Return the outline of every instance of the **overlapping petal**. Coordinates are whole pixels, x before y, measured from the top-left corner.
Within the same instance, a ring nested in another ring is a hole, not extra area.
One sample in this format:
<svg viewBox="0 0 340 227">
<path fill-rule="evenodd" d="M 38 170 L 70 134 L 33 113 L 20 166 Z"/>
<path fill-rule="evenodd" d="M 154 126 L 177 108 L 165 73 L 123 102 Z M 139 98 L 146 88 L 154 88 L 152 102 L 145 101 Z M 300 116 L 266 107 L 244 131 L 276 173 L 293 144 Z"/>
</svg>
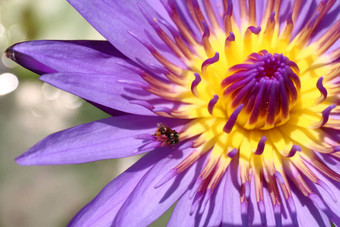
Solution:
<svg viewBox="0 0 340 227">
<path fill-rule="evenodd" d="M 193 199 L 194 199 L 192 195 L 194 191 L 190 190 L 183 194 L 177 203 L 167 226 L 171 227 L 184 226 L 195 226 L 195 222 L 199 226 L 219 226 L 222 222 L 222 206 L 217 205 L 222 201 L 223 201 L 223 197 L 226 196 L 224 189 L 225 182 L 225 178 L 221 180 L 220 184 L 216 190 L 212 195 L 210 200 L 208 200 L 206 204 L 203 204 L 195 211 L 192 210 L 193 203 Z"/>
<path fill-rule="evenodd" d="M 223 207 L 222 214 L 222 226 L 243 226 L 241 214 L 241 212 L 233 212 L 236 211 L 241 211 L 240 202 L 240 182 L 237 176 L 236 171 L 238 171 L 238 166 L 236 162 L 232 162 L 230 168 L 228 168 L 225 174 L 226 182 L 224 188 L 225 194 L 227 194 L 223 197 L 222 206 Z"/>
<path fill-rule="evenodd" d="M 109 75 L 117 72 L 116 67 L 112 67 L 118 61 L 128 61 L 120 59 L 125 57 L 114 47 L 108 41 L 69 41 L 47 40 L 42 40 L 40 41 L 29 41 L 16 44 L 7 49 L 6 54 L 8 57 L 20 64 L 26 68 L 41 75 L 49 73 L 64 72 L 92 73 L 107 74 Z"/>
<path fill-rule="evenodd" d="M 68 0 L 71 5 L 99 32 L 110 42 L 125 55 L 134 61 L 142 64 L 143 65 L 152 65 L 163 68 L 159 63 L 138 40 L 128 33 L 131 32 L 141 39 L 156 45 L 158 50 L 168 58 L 180 64 L 180 62 L 171 52 L 166 45 L 162 42 L 148 23 L 143 15 L 137 5 L 138 3 L 150 11 L 148 12 L 152 14 L 157 13 L 153 9 L 147 2 L 140 0 L 121 1 L 117 0 L 112 1 L 106 0 L 93 1 L 89 0 Z M 152 2 L 152 6 L 156 8 L 156 10 L 162 9 L 164 12 L 164 8 L 160 7 L 160 1 Z"/>
<path fill-rule="evenodd" d="M 66 91 L 90 101 L 110 108 L 130 113 L 142 115 L 154 115 L 151 111 L 144 107 L 130 103 L 131 100 L 140 100 L 142 96 L 144 100 L 147 100 L 153 103 L 164 103 L 164 100 L 158 98 L 139 87 L 129 86 L 118 82 L 116 77 L 121 76 L 122 79 L 131 76 L 131 73 L 125 71 L 117 72 L 114 75 L 81 73 L 62 73 L 46 74 L 40 77 L 41 80 Z"/>
<path fill-rule="evenodd" d="M 179 148 L 175 150 L 167 157 L 160 161 L 144 176 L 131 194 L 127 199 L 118 213 L 113 224 L 115 226 L 146 226 L 150 224 L 160 216 L 186 191 L 196 178 L 202 168 L 205 158 L 203 157 L 187 170 L 185 172 L 181 173 L 160 187 L 155 188 L 158 182 L 173 168 L 182 160 L 183 160 L 190 151 L 192 151 L 192 148 L 188 148 L 183 150 Z"/>
<path fill-rule="evenodd" d="M 69 224 L 69 226 L 110 226 L 112 223 L 117 213 L 122 205 L 144 175 L 159 161 L 169 154 L 169 150 L 164 152 L 160 149 L 156 149 L 156 150 L 146 155 L 137 162 L 123 173 L 112 181 L 105 187 L 102 190 L 92 201 L 79 211 Z"/>
<path fill-rule="evenodd" d="M 150 110 L 142 106 L 130 103 L 131 100 L 143 100 L 156 107 L 160 105 L 171 108 L 179 103 L 171 101 L 165 100 L 146 91 L 144 87 L 139 85 L 146 85 L 145 81 L 135 72 L 132 70 L 137 68 L 107 41 L 54 41 L 45 40 L 39 41 L 24 42 L 14 45 L 8 49 L 6 54 L 12 59 L 27 68 L 39 74 L 43 75 L 42 80 L 71 93 L 79 96 L 97 105 L 106 112 L 113 113 L 112 109 L 142 115 L 155 115 Z"/>
</svg>

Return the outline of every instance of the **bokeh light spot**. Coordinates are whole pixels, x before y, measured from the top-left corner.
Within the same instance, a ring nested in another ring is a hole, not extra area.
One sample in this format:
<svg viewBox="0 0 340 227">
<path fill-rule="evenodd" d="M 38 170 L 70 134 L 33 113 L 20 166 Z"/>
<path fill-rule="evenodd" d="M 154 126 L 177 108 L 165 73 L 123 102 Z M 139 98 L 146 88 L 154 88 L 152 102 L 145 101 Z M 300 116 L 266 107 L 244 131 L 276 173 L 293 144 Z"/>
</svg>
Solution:
<svg viewBox="0 0 340 227">
<path fill-rule="evenodd" d="M 18 87 L 19 81 L 18 79 L 14 74 L 10 73 L 4 73 L 0 75 L 0 95 L 5 95 L 13 91 Z"/>
</svg>

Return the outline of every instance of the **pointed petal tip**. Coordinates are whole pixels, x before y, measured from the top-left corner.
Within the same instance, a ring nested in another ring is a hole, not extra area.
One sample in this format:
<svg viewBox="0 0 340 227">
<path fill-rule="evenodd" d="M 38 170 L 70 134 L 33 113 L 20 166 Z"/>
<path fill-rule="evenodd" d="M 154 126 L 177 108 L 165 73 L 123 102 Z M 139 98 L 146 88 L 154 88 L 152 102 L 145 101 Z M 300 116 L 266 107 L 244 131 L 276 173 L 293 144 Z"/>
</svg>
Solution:
<svg viewBox="0 0 340 227">
<path fill-rule="evenodd" d="M 14 61 L 16 61 L 15 53 L 13 49 L 14 49 L 14 47 L 19 43 L 15 43 L 17 44 L 14 44 L 6 49 L 3 54 L 5 57 L 10 59 Z"/>
<path fill-rule="evenodd" d="M 19 156 L 15 158 L 15 162 L 19 165 L 23 166 L 38 165 L 42 165 L 44 164 L 40 164 L 36 162 L 34 162 L 34 158 L 32 161 L 31 155 L 27 152 L 24 153 Z"/>
<path fill-rule="evenodd" d="M 53 85 L 51 86 L 55 86 L 52 84 L 52 82 L 54 78 L 54 76 L 53 76 L 54 74 L 43 74 L 45 75 L 41 75 L 39 78 L 39 80 L 40 80 L 47 83 Z"/>
<path fill-rule="evenodd" d="M 199 212 L 201 214 L 205 213 L 204 212 L 207 207 L 207 205 L 210 200 L 212 196 L 212 189 L 207 189 L 207 191 L 206 191 L 203 199 L 201 203 L 201 206 Z"/>
<path fill-rule="evenodd" d="M 27 165 L 23 159 L 21 154 L 20 156 L 19 156 L 14 159 L 17 164 L 20 165 L 24 165 L 22 166 Z"/>
<path fill-rule="evenodd" d="M 191 206 L 190 209 L 190 213 L 189 211 L 190 216 L 194 214 L 197 210 L 199 207 L 199 205 L 203 198 L 203 196 L 202 192 L 198 192 L 196 193 Z"/>
<path fill-rule="evenodd" d="M 160 187 L 176 176 L 178 174 L 176 169 L 173 169 L 169 171 L 166 175 L 161 178 L 161 180 L 153 187 L 156 189 Z"/>
</svg>

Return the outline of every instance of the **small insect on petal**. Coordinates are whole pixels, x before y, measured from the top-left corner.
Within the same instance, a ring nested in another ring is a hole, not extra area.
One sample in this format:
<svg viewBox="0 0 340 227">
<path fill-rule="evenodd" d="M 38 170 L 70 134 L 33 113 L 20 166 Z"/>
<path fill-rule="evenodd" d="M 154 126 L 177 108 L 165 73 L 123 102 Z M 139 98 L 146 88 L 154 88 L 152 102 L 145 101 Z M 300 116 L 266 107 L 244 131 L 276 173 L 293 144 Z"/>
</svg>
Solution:
<svg viewBox="0 0 340 227">
<path fill-rule="evenodd" d="M 174 130 L 173 130 L 164 124 L 163 123 L 159 123 L 157 124 L 158 128 L 155 133 L 154 135 L 158 141 L 162 141 L 162 145 L 161 146 L 171 145 L 173 146 L 179 142 L 179 137 L 178 133 Z"/>
</svg>

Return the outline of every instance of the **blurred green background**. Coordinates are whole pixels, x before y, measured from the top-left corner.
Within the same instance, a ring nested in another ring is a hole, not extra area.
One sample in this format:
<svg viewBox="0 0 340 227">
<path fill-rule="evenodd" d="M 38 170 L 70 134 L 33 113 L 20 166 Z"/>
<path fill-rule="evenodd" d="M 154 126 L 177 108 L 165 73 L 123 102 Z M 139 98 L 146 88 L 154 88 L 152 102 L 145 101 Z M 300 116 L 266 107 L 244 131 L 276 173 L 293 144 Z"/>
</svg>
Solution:
<svg viewBox="0 0 340 227">
<path fill-rule="evenodd" d="M 53 166 L 17 166 L 13 159 L 19 155 L 49 134 L 83 123 L 107 117 L 109 116 L 79 98 L 45 84 L 38 80 L 38 76 L 10 61 L 2 56 L 0 64 L 0 213 L 0 226 L 9 227 L 42 227 L 65 226 L 71 218 L 105 186 L 112 179 L 136 161 L 135 157 L 117 160 L 109 160 L 79 165 Z M 56 0 L 0 0 L 0 49 L 2 53 L 9 46 L 17 42 L 39 39 L 103 39 L 66 1 Z M 170 214 L 166 214 L 162 219 L 152 225 L 161 227 Z"/>
</svg>

